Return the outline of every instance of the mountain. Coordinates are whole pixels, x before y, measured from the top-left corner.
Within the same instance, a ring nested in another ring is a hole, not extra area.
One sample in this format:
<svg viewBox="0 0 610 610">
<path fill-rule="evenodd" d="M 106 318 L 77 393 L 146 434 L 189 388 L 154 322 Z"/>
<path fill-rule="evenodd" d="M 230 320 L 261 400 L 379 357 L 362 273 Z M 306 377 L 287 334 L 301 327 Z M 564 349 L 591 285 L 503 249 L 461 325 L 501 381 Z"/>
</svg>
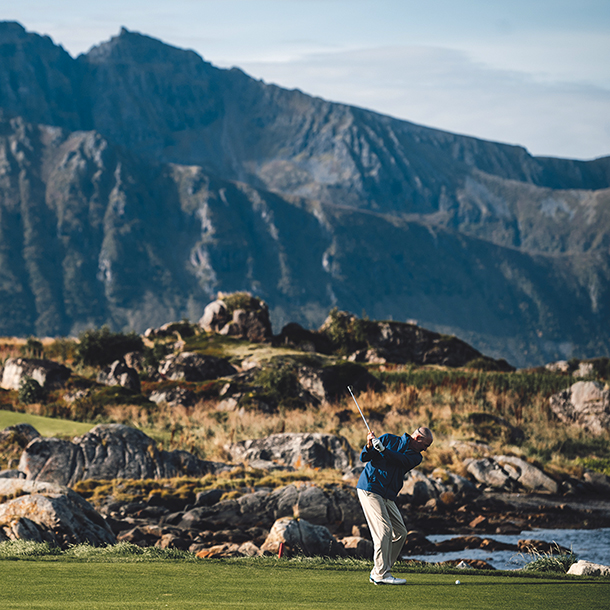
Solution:
<svg viewBox="0 0 610 610">
<path fill-rule="evenodd" d="M 75 59 L 49 39 L 27 31 L 15 22 L 0 24 L 0 334 L 68 334 L 102 323 L 139 330 L 184 316 L 196 320 L 216 291 L 248 290 L 268 301 L 276 333 L 289 320 L 316 328 L 333 306 L 377 319 L 416 319 L 420 325 L 458 336 L 486 353 L 523 367 L 561 358 L 610 354 L 610 338 L 601 329 L 609 327 L 610 157 L 587 161 L 533 157 L 523 148 L 448 133 L 256 81 L 237 69 L 219 70 L 195 54 L 127 30 Z"/>
</svg>

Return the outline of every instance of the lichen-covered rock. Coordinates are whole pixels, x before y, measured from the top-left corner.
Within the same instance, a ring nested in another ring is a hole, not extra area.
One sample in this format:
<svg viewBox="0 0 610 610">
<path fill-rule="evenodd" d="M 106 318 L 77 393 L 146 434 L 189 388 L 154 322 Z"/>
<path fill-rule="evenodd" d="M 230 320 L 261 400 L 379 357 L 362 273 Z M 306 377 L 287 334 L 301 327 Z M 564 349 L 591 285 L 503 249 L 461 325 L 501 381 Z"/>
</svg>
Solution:
<svg viewBox="0 0 610 610">
<path fill-rule="evenodd" d="M 105 367 L 97 374 L 97 382 L 104 385 L 111 386 L 119 386 L 124 387 L 135 392 L 140 392 L 140 380 L 137 370 L 128 366 L 123 358 L 115 361 L 107 367 Z"/>
<path fill-rule="evenodd" d="M 140 430 L 119 424 L 104 424 L 93 427 L 86 435 L 74 438 L 72 442 L 54 438 L 36 438 L 25 448 L 20 460 L 19 469 L 26 474 L 28 480 L 49 481 L 64 485 L 72 485 L 81 479 L 106 479 L 125 478 L 130 479 L 161 478 L 169 478 L 177 476 L 197 476 L 229 468 L 228 465 L 201 460 L 186 451 L 171 451 L 158 450 L 154 441 Z"/>
<path fill-rule="evenodd" d="M 226 448 L 234 462 L 257 460 L 268 460 L 297 468 L 307 466 L 313 468 L 335 468 L 341 470 L 345 470 L 352 466 L 357 458 L 355 452 L 344 438 L 333 435 L 318 433 L 277 433 L 261 439 L 241 441 Z"/>
<path fill-rule="evenodd" d="M 262 342 L 270 340 L 273 336 L 267 303 L 247 293 L 235 293 L 226 295 L 220 295 L 220 298 L 207 305 L 199 322 L 200 326 L 207 332 L 215 332 L 220 334 L 244 338 L 254 342 Z"/>
<path fill-rule="evenodd" d="M 298 553 L 307 556 L 326 556 L 333 557 L 346 555 L 346 551 L 326 527 L 312 524 L 303 519 L 297 519 L 289 517 L 283 517 L 274 523 L 268 536 L 260 550 L 278 554 L 280 544 L 284 544 L 288 553 Z"/>
<path fill-rule="evenodd" d="M 0 385 L 3 389 L 14 390 L 18 390 L 21 382 L 24 377 L 29 377 L 36 380 L 45 390 L 61 387 L 71 375 L 71 371 L 68 367 L 53 361 L 40 359 L 10 358 L 4 364 Z"/>
<path fill-rule="evenodd" d="M 506 491 L 513 491 L 520 488 L 529 491 L 551 493 L 557 493 L 559 488 L 557 482 L 547 475 L 543 471 L 519 458 L 512 456 L 496 456 L 476 460 L 468 459 L 464 461 L 468 471 L 477 481 L 485 486 Z"/>
<path fill-rule="evenodd" d="M 15 479 L 0 479 L 0 497 L 10 498 L 0 505 L 0 530 L 7 539 L 23 539 L 41 542 L 45 541 L 63 548 L 73 544 L 88 543 L 95 546 L 113 544 L 117 541 L 109 526 L 87 501 L 67 487 L 54 484 Z"/>
<path fill-rule="evenodd" d="M 509 475 L 513 479 L 519 483 L 525 490 L 537 492 L 557 493 L 559 487 L 556 481 L 555 481 L 538 468 L 530 464 L 519 458 L 512 456 L 495 456 L 495 459 Z"/>
<path fill-rule="evenodd" d="M 580 381 L 575 383 L 569 388 L 550 397 L 550 407 L 554 414 L 563 422 L 577 425 L 598 435 L 605 430 L 610 429 L 610 390 L 604 388 L 601 383 L 594 381 Z"/>
<path fill-rule="evenodd" d="M 235 374 L 238 371 L 225 359 L 189 352 L 182 352 L 180 353 L 167 356 L 161 361 L 158 371 L 165 378 L 177 381 L 197 382 L 216 379 L 218 378 Z"/>
</svg>

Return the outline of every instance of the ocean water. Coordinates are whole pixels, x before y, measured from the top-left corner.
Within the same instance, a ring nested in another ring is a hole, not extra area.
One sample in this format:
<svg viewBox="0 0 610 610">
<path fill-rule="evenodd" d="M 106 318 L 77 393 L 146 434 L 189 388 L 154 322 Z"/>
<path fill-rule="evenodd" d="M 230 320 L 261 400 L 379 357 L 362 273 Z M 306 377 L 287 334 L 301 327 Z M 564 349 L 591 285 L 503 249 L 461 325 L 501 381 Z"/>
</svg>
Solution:
<svg viewBox="0 0 610 610">
<path fill-rule="evenodd" d="M 507 535 L 493 534 L 480 536 L 506 543 L 517 544 L 518 540 L 529 539 L 553 542 L 572 550 L 578 560 L 585 560 L 595 563 L 610 566 L 610 528 L 584 530 L 572 529 L 537 529 L 525 531 L 518 535 Z M 481 549 L 469 549 L 467 550 L 434 554 L 402 555 L 406 559 L 416 559 L 432 563 L 450 560 L 467 559 L 478 559 L 486 561 L 496 569 L 507 570 L 519 569 L 533 560 L 532 556 L 515 551 L 492 551 Z M 435 543 L 457 537 L 457 534 L 440 534 L 427 536 L 429 540 Z"/>
</svg>

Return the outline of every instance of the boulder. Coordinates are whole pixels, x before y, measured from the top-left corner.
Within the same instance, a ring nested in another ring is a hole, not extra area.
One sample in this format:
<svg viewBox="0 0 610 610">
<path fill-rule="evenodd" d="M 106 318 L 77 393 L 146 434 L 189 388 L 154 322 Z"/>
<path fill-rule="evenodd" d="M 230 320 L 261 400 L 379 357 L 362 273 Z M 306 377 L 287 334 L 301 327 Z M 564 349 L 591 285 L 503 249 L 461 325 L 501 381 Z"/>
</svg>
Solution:
<svg viewBox="0 0 610 610">
<path fill-rule="evenodd" d="M 249 462 L 253 460 L 262 460 L 271 461 L 297 468 L 303 467 L 320 468 L 335 468 L 343 471 L 351 467 L 357 459 L 355 452 L 344 438 L 333 435 L 318 433 L 277 433 L 261 439 L 244 441 L 225 447 L 234 462 Z"/>
<path fill-rule="evenodd" d="M 302 389 L 321 403 L 330 402 L 347 393 L 346 386 L 351 385 L 356 393 L 371 389 L 379 392 L 383 387 L 380 381 L 364 367 L 352 362 L 344 362 L 337 365 L 320 368 L 315 368 L 308 366 L 300 366 L 297 370 L 297 379 Z"/>
<path fill-rule="evenodd" d="M 441 468 L 437 468 L 430 477 L 416 469 L 409 472 L 405 477 L 402 489 L 399 493 L 399 501 L 412 503 L 418 505 L 424 505 L 432 499 L 439 499 L 441 503 L 447 505 L 452 504 L 459 498 L 463 499 L 479 493 L 474 484 L 465 478 Z"/>
<path fill-rule="evenodd" d="M 361 559 L 372 559 L 374 547 L 373 542 L 364 538 L 356 536 L 351 536 L 340 539 L 339 541 L 343 546 L 348 556 Z"/>
<path fill-rule="evenodd" d="M 107 386 L 121 386 L 138 393 L 140 392 L 140 381 L 138 373 L 135 369 L 128 366 L 123 358 L 115 361 L 110 365 L 102 369 L 97 376 L 97 382 Z"/>
<path fill-rule="evenodd" d="M 399 500 L 403 502 L 408 501 L 417 505 L 423 505 L 431 499 L 438 497 L 438 490 L 435 484 L 423 473 L 416 469 L 407 473 L 404 480 L 402 489 L 399 493 Z"/>
<path fill-rule="evenodd" d="M 594 576 L 610 576 L 610 567 L 605 565 L 597 564 L 584 560 L 580 560 L 571 565 L 567 573 L 567 574 L 571 575 Z"/>
<path fill-rule="evenodd" d="M 290 485 L 272 491 L 262 490 L 246 494 L 236 499 L 217 501 L 219 490 L 213 490 L 207 495 L 198 496 L 195 507 L 185 512 L 177 524 L 183 529 L 209 530 L 218 531 L 224 529 L 261 527 L 268 530 L 276 520 L 285 517 L 293 518 L 306 516 L 308 522 L 325 526 L 334 531 L 350 532 L 353 525 L 364 522 L 364 517 L 354 489 L 341 487 L 323 489 L 311 484 L 298 486 Z"/>
<path fill-rule="evenodd" d="M 267 303 L 247 293 L 238 293 L 231 295 L 221 295 L 219 299 L 207 305 L 198 324 L 207 332 L 215 332 L 221 334 L 243 338 L 255 342 L 269 341 L 273 336 Z"/>
<path fill-rule="evenodd" d="M 480 483 L 488 487 L 510 491 L 520 488 L 533 492 L 552 493 L 557 493 L 559 489 L 559 484 L 547 475 L 543 471 L 519 458 L 512 456 L 496 456 L 477 460 L 467 459 L 463 462 L 467 467 L 467 471 Z"/>
<path fill-rule="evenodd" d="M 48 390 L 63 386 L 71 375 L 71 370 L 65 366 L 50 360 L 18 358 L 8 358 L 4 365 L 0 385 L 1 388 L 9 390 L 18 390 L 21 382 L 24 377 L 29 377 L 36 380 L 44 390 Z"/>
<path fill-rule="evenodd" d="M 180 352 L 182 353 L 169 355 L 164 358 L 159 365 L 158 371 L 164 377 L 168 379 L 178 381 L 197 382 L 216 379 L 222 377 L 235 374 L 238 371 L 225 359 L 189 352 Z"/>
<path fill-rule="evenodd" d="M 588 470 L 585 470 L 583 477 L 583 481 L 592 487 L 595 492 L 601 495 L 608 496 L 610 497 L 610 477 L 604 474 Z"/>
<path fill-rule="evenodd" d="M 152 392 L 148 398 L 152 402 L 157 404 L 164 403 L 173 407 L 177 406 L 188 407 L 194 405 L 197 399 L 195 393 L 183 387 L 173 387 Z"/>
<path fill-rule="evenodd" d="M 492 458 L 484 458 L 479 460 L 469 459 L 465 460 L 468 472 L 480 483 L 488 487 L 500 489 L 513 489 L 515 486 L 515 482 L 507 472 Z"/>
<path fill-rule="evenodd" d="M 444 335 L 419 327 L 414 324 L 392 321 L 383 321 L 357 320 L 356 316 L 345 312 L 337 312 L 331 314 L 320 328 L 320 332 L 325 333 L 332 332 L 332 327 L 338 319 L 343 328 L 353 328 L 358 324 L 361 347 L 352 355 L 355 361 L 387 362 L 405 364 L 411 362 L 419 364 L 435 364 L 453 367 L 463 366 L 474 360 L 484 360 L 487 365 L 493 369 L 510 371 L 515 369 L 503 361 L 495 361 L 490 358 L 486 358 L 474 348 L 456 337 Z"/>
<path fill-rule="evenodd" d="M 602 384 L 596 381 L 580 381 L 575 383 L 569 388 L 550 397 L 550 407 L 554 414 L 563 422 L 577 425 L 596 434 L 600 434 L 605 430 L 610 429 L 610 390 L 604 388 Z"/>
<path fill-rule="evenodd" d="M 94 546 L 102 546 L 116 543 L 116 539 L 109 526 L 87 501 L 67 487 L 54 484 L 15 479 L 0 479 L 0 497 L 11 498 L 0 505 L 0 530 L 7 539 L 22 539 L 48 543 L 64 548 L 75 544 L 88 543 Z"/>
<path fill-rule="evenodd" d="M 496 461 L 509 475 L 513 479 L 519 483 L 525 490 L 536 492 L 557 493 L 559 488 L 559 484 L 541 470 L 519 458 L 512 456 L 494 456 Z"/>
<path fill-rule="evenodd" d="M 101 424 L 93 428 L 86 434 L 81 437 L 75 437 L 72 442 L 54 438 L 35 438 L 25 449 L 21 456 L 19 469 L 26 474 L 28 480 L 47 481 L 70 486 L 82 479 L 107 479 L 124 478 L 128 479 L 165 478 L 180 476 L 201 476 L 208 473 L 231 469 L 229 465 L 201 460 L 188 452 L 158 450 L 153 440 L 141 431 L 121 424 Z"/>
<path fill-rule="evenodd" d="M 280 544 L 284 544 L 287 553 L 291 555 L 299 554 L 307 556 L 325 556 L 334 557 L 347 555 L 345 549 L 330 532 L 326 527 L 312 524 L 303 519 L 297 519 L 290 517 L 283 517 L 274 523 L 267 538 L 261 548 L 262 552 L 278 553 Z"/>
<path fill-rule="evenodd" d="M 319 332 L 307 330 L 297 323 L 291 322 L 283 327 L 281 333 L 274 338 L 274 344 L 282 346 L 289 346 L 309 352 L 316 352 L 326 354 L 332 354 L 332 344 L 326 335 Z"/>
<path fill-rule="evenodd" d="M 41 436 L 34 427 L 26 423 L 22 423 L 10 426 L 9 426 L 0 432 L 0 442 L 16 443 L 23 448 L 32 440 Z"/>
</svg>

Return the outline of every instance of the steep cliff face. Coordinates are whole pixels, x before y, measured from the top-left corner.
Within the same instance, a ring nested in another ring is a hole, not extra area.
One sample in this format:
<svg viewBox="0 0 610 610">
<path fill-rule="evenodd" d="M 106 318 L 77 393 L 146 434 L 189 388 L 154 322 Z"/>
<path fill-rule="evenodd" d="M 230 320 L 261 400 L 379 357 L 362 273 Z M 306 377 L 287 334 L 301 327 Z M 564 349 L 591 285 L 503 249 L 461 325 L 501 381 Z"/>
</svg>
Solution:
<svg viewBox="0 0 610 610">
<path fill-rule="evenodd" d="M 239 70 L 219 70 L 194 54 L 127 31 L 74 60 L 51 40 L 25 31 L 18 23 L 0 24 L 0 334 L 65 334 L 102 323 L 139 330 L 185 316 L 195 320 L 216 291 L 250 290 L 268 302 L 276 333 L 289 320 L 316 328 L 333 306 L 376 318 L 413 319 L 430 328 L 456 334 L 488 354 L 522 365 L 566 357 L 609 354 L 610 344 L 598 331 L 609 323 L 610 157 L 589 162 L 534 158 L 525 149 L 451 134 L 286 90 L 251 79 Z"/>
</svg>

